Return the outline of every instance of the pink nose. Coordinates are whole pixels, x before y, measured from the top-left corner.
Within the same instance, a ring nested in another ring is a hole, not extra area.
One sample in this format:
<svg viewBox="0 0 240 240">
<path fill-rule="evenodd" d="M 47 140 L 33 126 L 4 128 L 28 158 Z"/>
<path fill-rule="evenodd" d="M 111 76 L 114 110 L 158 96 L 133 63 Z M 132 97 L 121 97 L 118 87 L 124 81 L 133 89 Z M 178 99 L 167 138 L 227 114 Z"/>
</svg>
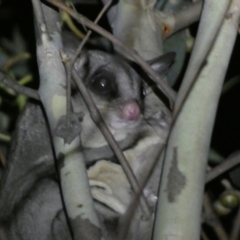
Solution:
<svg viewBox="0 0 240 240">
<path fill-rule="evenodd" d="M 122 115 L 124 120 L 131 120 L 129 121 L 137 120 L 140 115 L 140 109 L 138 104 L 134 101 L 135 102 L 130 102 L 125 105 L 122 110 Z"/>
</svg>

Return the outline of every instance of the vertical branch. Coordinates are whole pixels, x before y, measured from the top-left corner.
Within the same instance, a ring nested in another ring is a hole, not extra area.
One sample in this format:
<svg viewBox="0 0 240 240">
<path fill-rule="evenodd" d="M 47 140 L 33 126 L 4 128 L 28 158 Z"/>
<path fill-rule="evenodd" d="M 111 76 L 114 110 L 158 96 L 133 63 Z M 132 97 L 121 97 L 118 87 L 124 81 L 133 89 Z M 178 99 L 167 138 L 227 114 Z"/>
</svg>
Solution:
<svg viewBox="0 0 240 240">
<path fill-rule="evenodd" d="M 238 28 L 240 12 L 240 0 L 233 0 L 229 9 L 225 17 L 219 33 L 207 60 L 207 63 L 201 71 L 184 104 L 172 128 L 167 147 L 160 190 L 154 235 L 154 239 L 171 239 L 172 240 L 199 239 L 200 233 L 201 220 L 202 200 L 205 178 L 206 165 L 212 130 L 221 89 L 235 40 Z M 222 49 L 224 49 L 224 56 L 222 50 Z"/>
<path fill-rule="evenodd" d="M 205 60 L 212 46 L 220 27 L 227 9 L 229 5 L 230 0 L 211 0 L 203 2 L 204 4 L 200 23 L 197 36 L 188 66 L 187 70 L 184 76 L 183 82 L 179 91 L 177 99 L 175 105 L 174 111 L 175 117 L 178 111 L 179 112 L 182 105 L 188 94 L 198 75 L 205 63 Z"/>
<path fill-rule="evenodd" d="M 153 9 L 156 2 L 155 0 L 120 0 L 117 7 L 117 12 L 116 16 L 114 20 L 113 31 L 114 36 L 121 40 L 125 44 L 129 47 L 134 49 L 146 60 L 150 60 L 156 58 L 162 54 L 162 44 L 163 40 L 162 33 L 162 28 L 158 26 L 155 14 Z M 115 49 L 119 52 L 119 47 L 115 45 Z"/>
<path fill-rule="evenodd" d="M 81 144 L 79 135 L 69 144 L 65 143 L 63 138 L 55 135 L 59 126 L 58 118 L 66 115 L 66 75 L 59 51 L 62 47 L 60 29 L 60 23 L 59 14 L 52 9 L 42 4 L 37 0 L 32 0 L 37 24 L 37 35 L 38 39 L 37 54 L 40 77 L 40 87 L 38 92 L 46 113 L 53 136 L 53 141 L 59 169 L 64 200 L 66 207 L 70 223 L 73 231 L 74 239 L 100 239 L 101 235 L 98 218 L 95 211 L 92 197 L 90 191 L 83 155 L 81 151 Z"/>
</svg>

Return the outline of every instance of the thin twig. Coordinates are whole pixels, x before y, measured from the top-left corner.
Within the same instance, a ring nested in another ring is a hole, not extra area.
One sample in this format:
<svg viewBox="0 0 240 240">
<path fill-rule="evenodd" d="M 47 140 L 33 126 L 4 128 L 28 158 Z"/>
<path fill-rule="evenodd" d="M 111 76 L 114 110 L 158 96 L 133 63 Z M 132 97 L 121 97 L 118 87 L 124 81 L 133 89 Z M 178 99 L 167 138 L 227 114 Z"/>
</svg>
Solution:
<svg viewBox="0 0 240 240">
<path fill-rule="evenodd" d="M 83 98 L 87 106 L 90 113 L 91 117 L 98 127 L 108 142 L 108 143 L 112 149 L 119 161 L 133 190 L 136 194 L 139 190 L 140 192 L 140 187 L 136 178 L 130 166 L 120 148 L 118 144 L 111 133 L 103 119 L 99 111 L 96 107 L 91 96 L 88 91 L 86 87 L 83 83 L 75 69 L 72 70 L 73 78 L 80 91 Z M 144 195 L 143 194 L 141 199 L 140 197 L 140 202 L 144 216 L 145 216 L 147 220 L 150 216 L 150 210 Z"/>
<path fill-rule="evenodd" d="M 120 47 L 123 51 L 133 58 L 143 69 L 147 73 L 151 76 L 152 79 L 156 82 L 158 86 L 164 94 L 168 97 L 170 104 L 171 107 L 173 107 L 175 99 L 175 93 L 167 83 L 162 79 L 160 75 L 159 75 L 142 59 L 138 53 L 125 45 L 111 34 L 85 17 L 80 14 L 75 12 L 64 4 L 58 1 L 54 0 L 49 0 L 47 1 L 51 3 L 55 6 L 56 6 L 65 11 L 81 24 L 85 25 L 91 29 L 95 31 L 105 37 L 113 43 Z"/>
<path fill-rule="evenodd" d="M 201 232 L 201 236 L 203 240 L 210 240 L 207 236 L 204 230 L 202 228 Z"/>
<path fill-rule="evenodd" d="M 224 85 L 222 89 L 221 96 L 226 93 L 227 93 L 237 84 L 239 84 L 240 80 L 240 76 L 238 75 L 236 76 L 235 76 L 229 80 L 227 80 L 227 81 Z"/>
<path fill-rule="evenodd" d="M 71 31 L 74 32 L 74 33 L 78 38 L 83 39 L 85 36 L 85 34 L 77 28 L 71 17 L 65 12 L 62 12 L 61 14 L 61 18 L 63 22 L 65 22 Z"/>
<path fill-rule="evenodd" d="M 7 236 L 6 235 L 6 231 L 3 226 L 0 226 L 0 239 L 3 240 L 8 240 Z"/>
<path fill-rule="evenodd" d="M 92 32 L 93 31 L 89 30 L 79 46 L 74 57 L 71 60 L 69 64 L 70 70 L 70 75 L 71 77 L 71 73 L 73 68 L 74 63 L 79 55 L 83 47 L 86 43 L 90 36 Z M 98 15 L 94 22 L 96 25 L 98 22 L 109 7 L 111 5 L 112 1 L 113 0 L 110 0 L 103 8 L 101 11 Z"/>
<path fill-rule="evenodd" d="M 240 164 L 240 151 L 237 151 L 229 156 L 225 161 L 214 168 L 209 172 L 208 172 L 206 176 L 206 180 L 205 183 L 207 183 L 211 181 L 220 175 L 234 167 L 239 164 Z"/>
<path fill-rule="evenodd" d="M 0 82 L 9 87 L 17 92 L 25 95 L 34 99 L 39 100 L 40 100 L 38 93 L 36 90 L 22 86 L 15 82 L 9 77 L 4 74 L 4 73 L 0 71 Z"/>
<path fill-rule="evenodd" d="M 77 50 L 75 55 L 70 62 L 67 69 L 67 125 L 69 125 L 69 120 L 71 105 L 71 75 L 74 64 L 82 49 L 85 44 L 89 38 L 92 32 L 93 31 L 89 30 L 84 38 L 80 44 Z M 98 15 L 94 23 L 97 24 L 98 22 L 109 7 L 111 5 L 112 1 L 110 0 L 103 8 Z"/>
<path fill-rule="evenodd" d="M 217 235 L 219 240 L 227 240 L 229 239 L 227 234 L 223 228 L 223 227 L 220 222 L 212 207 L 210 199 L 207 193 L 204 194 L 203 205 L 206 217 L 207 215 L 209 220 L 210 219 L 211 219 L 211 223 L 210 221 L 206 221 L 206 223 L 210 225 L 214 230 Z"/>
<path fill-rule="evenodd" d="M 237 240 L 239 239 L 240 227 L 240 207 L 238 207 L 238 212 L 236 217 L 235 218 L 232 229 L 230 235 L 230 240 Z"/>
<path fill-rule="evenodd" d="M 133 218 L 135 210 L 136 210 L 136 204 L 138 201 L 143 191 L 153 172 L 154 168 L 158 162 L 157 160 L 162 161 L 161 164 L 163 163 L 162 159 L 163 158 L 159 159 L 159 156 L 161 156 L 165 147 L 165 145 L 163 145 L 159 151 L 159 155 L 153 165 L 149 164 L 148 168 L 143 170 L 148 174 L 145 175 L 145 179 L 142 180 L 140 184 L 141 188 L 138 192 L 135 192 L 127 209 L 127 210 L 124 215 L 120 219 L 118 240 L 120 240 L 125 239 L 128 232 L 130 225 L 132 217 Z M 159 178 L 160 179 L 161 177 L 161 172 Z M 163 167 L 159 166 L 157 166 L 161 168 Z"/>
<path fill-rule="evenodd" d="M 31 59 L 31 55 L 27 52 L 23 52 L 21 53 L 16 55 L 8 59 L 5 63 L 2 68 L 4 71 L 8 71 L 11 66 L 20 61 L 29 59 L 30 57 Z"/>
<path fill-rule="evenodd" d="M 10 142 L 11 141 L 11 137 L 10 136 L 6 134 L 0 133 L 0 143 L 1 141 L 4 142 Z"/>
<path fill-rule="evenodd" d="M 0 162 L 3 167 L 6 167 L 6 164 L 7 162 L 5 157 L 0 148 Z M 1 238 L 0 237 L 0 239 L 1 239 Z"/>
</svg>

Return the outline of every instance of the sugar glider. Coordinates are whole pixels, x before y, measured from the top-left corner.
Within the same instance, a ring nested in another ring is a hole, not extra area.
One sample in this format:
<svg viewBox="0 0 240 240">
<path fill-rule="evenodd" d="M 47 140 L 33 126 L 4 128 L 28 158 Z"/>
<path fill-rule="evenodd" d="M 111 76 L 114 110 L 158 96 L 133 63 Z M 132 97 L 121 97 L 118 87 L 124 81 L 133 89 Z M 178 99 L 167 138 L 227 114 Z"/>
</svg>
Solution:
<svg viewBox="0 0 240 240">
<path fill-rule="evenodd" d="M 41 107 L 38 103 L 28 103 L 18 120 L 12 142 L 7 166 L 0 184 L 0 238 L 10 240 L 68 240 L 73 239 L 67 222 L 62 200 L 58 176 L 55 166 L 53 153 L 48 129 L 45 117 Z M 120 58 L 97 50 L 85 50 L 77 60 L 74 67 L 82 78 L 109 128 L 125 153 L 138 179 L 141 179 L 143 170 L 150 159 L 155 158 L 159 148 L 158 144 L 164 143 L 168 129 L 170 119 L 170 115 L 166 107 L 152 91 L 146 88 L 140 75 L 127 63 Z M 96 207 L 103 224 L 103 232 L 107 239 L 111 239 L 111 234 L 107 233 L 108 229 L 104 224 L 105 219 L 109 219 L 111 215 L 115 217 L 124 212 L 129 201 L 131 189 L 125 179 L 121 169 L 106 141 L 91 119 L 84 102 L 79 93 L 73 93 L 73 112 L 83 112 L 81 139 L 87 166 L 90 166 L 89 175 L 93 196 L 96 202 Z M 68 35 L 64 34 L 63 41 L 66 52 L 71 56 L 76 50 L 79 41 Z M 169 56 L 151 61 L 152 65 L 160 66 L 159 70 L 169 66 L 169 59 L 174 57 L 170 54 Z M 110 193 L 106 191 L 109 180 L 112 184 L 108 189 L 119 187 L 117 191 Z M 106 186 L 101 193 L 97 188 L 98 184 Z M 102 199 L 103 192 L 113 201 Z M 140 141 L 146 139 L 147 141 Z"/>
</svg>

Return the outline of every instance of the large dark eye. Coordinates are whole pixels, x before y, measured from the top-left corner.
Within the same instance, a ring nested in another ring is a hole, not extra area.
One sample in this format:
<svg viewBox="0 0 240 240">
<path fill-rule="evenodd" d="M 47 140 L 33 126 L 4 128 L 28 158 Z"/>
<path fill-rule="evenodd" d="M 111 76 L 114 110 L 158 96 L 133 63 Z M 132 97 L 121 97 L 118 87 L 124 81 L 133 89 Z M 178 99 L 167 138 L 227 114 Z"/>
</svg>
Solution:
<svg viewBox="0 0 240 240">
<path fill-rule="evenodd" d="M 94 77 L 91 83 L 91 90 L 95 93 L 99 95 L 104 95 L 113 96 L 116 94 L 117 86 L 116 88 L 116 83 L 114 77 L 106 76 L 106 74 L 101 74 Z"/>
</svg>

